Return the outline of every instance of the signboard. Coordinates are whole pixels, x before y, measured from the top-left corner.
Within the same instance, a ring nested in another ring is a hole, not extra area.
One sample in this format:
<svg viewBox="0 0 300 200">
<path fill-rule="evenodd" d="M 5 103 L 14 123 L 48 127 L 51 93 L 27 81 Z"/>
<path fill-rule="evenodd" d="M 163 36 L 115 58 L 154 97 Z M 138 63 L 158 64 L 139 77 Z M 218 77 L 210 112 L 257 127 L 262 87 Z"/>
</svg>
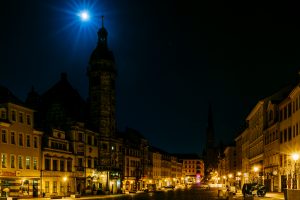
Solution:
<svg viewBox="0 0 300 200">
<path fill-rule="evenodd" d="M 16 176 L 16 172 L 12 172 L 0 170 L 0 176 L 11 177 L 15 177 Z"/>
</svg>

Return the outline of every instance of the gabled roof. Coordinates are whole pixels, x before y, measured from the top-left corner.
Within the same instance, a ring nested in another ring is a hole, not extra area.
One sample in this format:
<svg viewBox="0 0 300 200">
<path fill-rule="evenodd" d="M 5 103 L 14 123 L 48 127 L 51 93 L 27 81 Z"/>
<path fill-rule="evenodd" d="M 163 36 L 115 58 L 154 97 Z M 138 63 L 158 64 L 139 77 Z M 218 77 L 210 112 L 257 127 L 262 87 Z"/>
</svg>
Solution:
<svg viewBox="0 0 300 200">
<path fill-rule="evenodd" d="M 50 108 L 54 105 L 59 105 L 58 107 L 62 108 L 65 115 L 69 118 L 75 121 L 79 121 L 82 122 L 85 120 L 86 114 L 86 110 L 87 106 L 86 103 L 80 95 L 77 90 L 74 89 L 67 79 L 67 75 L 64 73 L 61 74 L 61 79 L 42 95 L 41 96 L 42 112 L 48 112 Z"/>
<path fill-rule="evenodd" d="M 10 90 L 5 87 L 0 85 L 0 103 L 13 103 L 19 105 L 24 106 L 24 103 L 13 94 Z"/>
</svg>

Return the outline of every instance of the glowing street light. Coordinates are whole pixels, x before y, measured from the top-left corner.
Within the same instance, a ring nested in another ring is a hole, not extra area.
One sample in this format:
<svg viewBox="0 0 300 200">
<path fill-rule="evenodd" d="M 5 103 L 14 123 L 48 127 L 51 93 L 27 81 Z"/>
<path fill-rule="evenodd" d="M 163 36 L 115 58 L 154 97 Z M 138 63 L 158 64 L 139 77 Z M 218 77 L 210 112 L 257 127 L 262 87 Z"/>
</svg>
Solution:
<svg viewBox="0 0 300 200">
<path fill-rule="evenodd" d="M 256 166 L 253 168 L 254 172 L 258 172 L 258 170 L 259 170 L 257 166 Z"/>
<path fill-rule="evenodd" d="M 67 178 L 68 180 L 67 176 L 64 176 L 63 178 L 63 182 L 66 184 Z M 66 196 L 67 192 L 66 194 L 66 189 L 65 187 L 64 190 L 64 196 Z M 66 185 L 64 186 L 66 187 Z"/>
<path fill-rule="evenodd" d="M 299 159 L 299 154 L 295 153 L 293 153 L 292 156 L 293 160 L 296 161 Z"/>
<path fill-rule="evenodd" d="M 292 154 L 292 158 L 294 161 L 294 175 L 292 179 L 293 179 L 292 183 L 292 187 L 293 189 L 297 189 L 297 180 L 296 169 L 296 165 L 298 158 L 299 160 L 299 155 L 298 153 L 294 153 Z"/>
</svg>

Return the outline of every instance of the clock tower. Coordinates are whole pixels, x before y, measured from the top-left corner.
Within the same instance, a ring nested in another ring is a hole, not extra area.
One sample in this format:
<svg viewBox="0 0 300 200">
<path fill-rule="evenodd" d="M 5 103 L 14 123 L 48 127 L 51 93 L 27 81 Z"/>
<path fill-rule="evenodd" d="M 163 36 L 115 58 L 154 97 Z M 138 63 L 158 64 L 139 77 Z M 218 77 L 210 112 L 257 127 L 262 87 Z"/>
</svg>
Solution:
<svg viewBox="0 0 300 200">
<path fill-rule="evenodd" d="M 107 41 L 108 32 L 104 27 L 104 22 L 102 16 L 102 26 L 98 32 L 98 42 L 96 47 L 92 53 L 89 62 L 87 73 L 89 80 L 89 125 L 92 130 L 99 132 L 102 137 L 112 137 L 115 135 L 116 127 L 116 121 L 115 114 L 116 110 L 115 89 L 116 73 L 115 62 L 113 54 L 108 48 Z"/>
</svg>

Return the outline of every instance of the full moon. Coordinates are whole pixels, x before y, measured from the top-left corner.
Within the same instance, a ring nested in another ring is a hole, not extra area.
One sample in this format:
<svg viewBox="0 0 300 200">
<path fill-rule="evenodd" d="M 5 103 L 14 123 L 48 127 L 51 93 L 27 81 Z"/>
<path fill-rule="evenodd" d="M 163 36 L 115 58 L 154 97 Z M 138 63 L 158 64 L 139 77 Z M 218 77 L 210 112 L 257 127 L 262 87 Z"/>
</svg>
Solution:
<svg viewBox="0 0 300 200">
<path fill-rule="evenodd" d="M 79 15 L 81 19 L 81 20 L 86 21 L 89 19 L 89 15 L 87 11 L 82 11 L 82 13 L 81 11 Z"/>
</svg>

